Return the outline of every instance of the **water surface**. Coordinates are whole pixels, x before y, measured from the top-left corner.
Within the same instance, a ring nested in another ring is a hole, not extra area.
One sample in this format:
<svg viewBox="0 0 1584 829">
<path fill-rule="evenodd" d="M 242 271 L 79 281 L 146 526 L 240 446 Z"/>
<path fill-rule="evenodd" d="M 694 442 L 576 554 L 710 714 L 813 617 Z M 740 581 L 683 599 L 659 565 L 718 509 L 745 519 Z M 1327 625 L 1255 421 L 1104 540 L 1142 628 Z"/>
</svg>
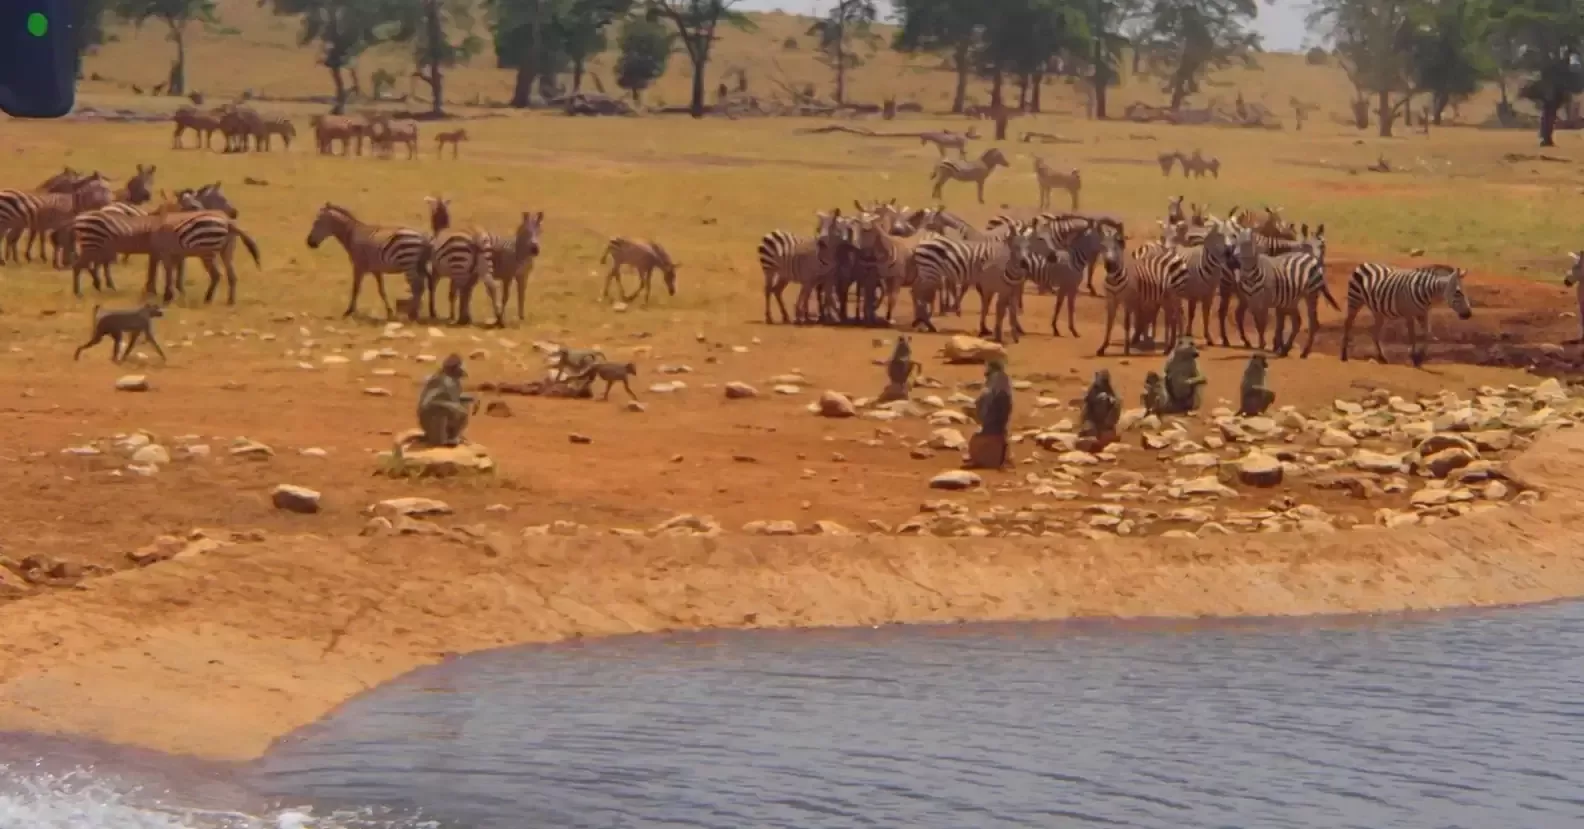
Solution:
<svg viewBox="0 0 1584 829">
<path fill-rule="evenodd" d="M 502 650 L 423 669 L 348 704 L 333 716 L 285 741 L 250 772 L 250 781 L 267 794 L 331 804 L 369 804 L 467 829 L 674 827 L 719 829 L 857 827 L 1139 827 L 1493 829 L 1584 826 L 1584 603 L 1416 617 L 1162 625 L 1072 624 L 929 627 L 643 637 Z"/>
</svg>

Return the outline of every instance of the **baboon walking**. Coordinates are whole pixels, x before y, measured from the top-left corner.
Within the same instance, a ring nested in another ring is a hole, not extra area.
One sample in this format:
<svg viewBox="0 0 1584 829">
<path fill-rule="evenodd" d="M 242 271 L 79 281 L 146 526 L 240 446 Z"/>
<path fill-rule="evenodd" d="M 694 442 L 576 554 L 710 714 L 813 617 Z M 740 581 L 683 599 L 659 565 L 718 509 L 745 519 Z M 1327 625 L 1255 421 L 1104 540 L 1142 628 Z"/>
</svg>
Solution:
<svg viewBox="0 0 1584 829">
<path fill-rule="evenodd" d="M 90 340 L 78 348 L 74 354 L 74 361 L 79 359 L 81 352 L 96 345 L 108 336 L 112 339 L 112 363 L 121 363 L 132 350 L 140 336 L 145 337 L 159 355 L 162 361 L 168 359 L 152 333 L 152 319 L 164 315 L 157 303 L 149 302 L 136 309 L 107 312 L 101 315 L 100 306 L 95 305 L 92 312 L 93 326 Z M 123 349 L 123 336 L 128 336 Z"/>
</svg>

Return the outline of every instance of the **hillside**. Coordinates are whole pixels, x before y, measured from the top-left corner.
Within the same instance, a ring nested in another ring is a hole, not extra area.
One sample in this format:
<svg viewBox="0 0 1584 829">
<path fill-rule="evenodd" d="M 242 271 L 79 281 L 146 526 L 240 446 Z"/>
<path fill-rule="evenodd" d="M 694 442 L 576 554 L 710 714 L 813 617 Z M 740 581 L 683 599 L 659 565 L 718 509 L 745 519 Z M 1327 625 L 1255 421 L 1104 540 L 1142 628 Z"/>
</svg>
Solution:
<svg viewBox="0 0 1584 829">
<path fill-rule="evenodd" d="M 228 98 L 247 90 L 272 98 L 330 94 L 330 80 L 312 48 L 296 45 L 297 19 L 275 16 L 252 0 L 219 0 L 219 24 L 195 28 L 189 35 L 189 84 L 213 97 Z M 752 93 L 770 97 L 779 91 L 778 82 L 797 85 L 812 83 L 826 95 L 832 86 L 830 71 L 817 61 L 806 17 L 774 12 L 751 15 L 756 31 L 727 30 L 716 48 L 710 71 L 710 87 L 738 68 L 746 72 Z M 1284 118 L 1290 117 L 1292 96 L 1320 106 L 1319 120 L 1344 114 L 1351 93 L 1345 75 L 1335 66 L 1310 66 L 1298 54 L 1274 53 L 1262 56 L 1258 68 L 1222 71 L 1193 103 L 1200 106 L 1214 96 L 1229 101 L 1241 92 L 1247 101 L 1262 103 Z M 86 96 L 128 94 L 134 85 L 147 89 L 163 81 L 174 50 L 162 28 L 150 25 L 140 30 L 127 26 L 113 28 L 115 39 L 87 61 L 85 74 L 101 79 L 83 84 Z M 949 107 L 953 76 L 937 57 L 900 55 L 882 44 L 850 78 L 851 100 L 876 102 L 887 95 L 918 102 L 930 111 Z M 453 70 L 447 78 L 447 99 L 459 103 L 508 100 L 513 72 L 495 68 L 493 53 L 487 49 L 468 65 Z M 691 70 L 684 54 L 674 55 L 668 73 L 647 96 L 649 104 L 685 103 Z M 366 87 L 374 71 L 382 68 L 404 78 L 412 69 L 408 50 L 392 47 L 366 55 L 359 68 Z M 1116 111 L 1132 101 L 1165 102 L 1154 78 L 1128 75 L 1111 97 Z M 1046 111 L 1083 112 L 1083 97 L 1061 83 L 1052 83 L 1045 92 Z M 1497 95 L 1488 89 L 1463 109 L 1465 120 L 1478 121 L 1489 113 Z M 613 51 L 598 58 L 590 68 L 610 92 L 617 92 L 611 78 Z M 969 94 L 982 101 L 988 98 L 986 86 L 978 82 Z M 879 33 L 887 44 L 893 29 L 887 25 Z M 410 91 L 406 79 L 398 84 L 398 94 Z M 790 38 L 798 48 L 785 48 Z"/>
</svg>

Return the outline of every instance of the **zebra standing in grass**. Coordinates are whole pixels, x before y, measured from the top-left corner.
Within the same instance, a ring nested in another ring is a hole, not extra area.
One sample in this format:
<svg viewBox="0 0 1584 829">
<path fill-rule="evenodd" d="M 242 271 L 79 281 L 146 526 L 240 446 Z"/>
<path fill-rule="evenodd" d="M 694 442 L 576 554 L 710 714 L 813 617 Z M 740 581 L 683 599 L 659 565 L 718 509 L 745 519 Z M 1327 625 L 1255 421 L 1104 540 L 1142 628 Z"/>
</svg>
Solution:
<svg viewBox="0 0 1584 829">
<path fill-rule="evenodd" d="M 425 197 L 429 209 L 432 234 L 430 249 L 428 285 L 430 318 L 438 318 L 435 303 L 441 281 L 449 282 L 447 319 L 465 325 L 471 324 L 471 298 L 474 288 L 483 283 L 498 326 L 503 324 L 504 307 L 499 298 L 498 284 L 494 272 L 494 235 L 480 228 L 459 229 L 451 227 L 449 200 L 437 197 Z M 458 311 L 460 297 L 460 316 Z"/>
<path fill-rule="evenodd" d="M 1238 234 L 1235 250 L 1239 284 L 1257 283 L 1260 287 L 1249 293 L 1260 349 L 1265 349 L 1265 334 L 1269 311 L 1273 308 L 1277 314 L 1273 351 L 1282 356 L 1287 356 L 1302 326 L 1297 305 L 1301 300 L 1307 303 L 1310 331 L 1302 357 L 1308 357 L 1318 328 L 1317 306 L 1319 297 L 1324 296 L 1333 307 L 1339 309 L 1326 284 L 1323 264 L 1319 258 L 1307 252 L 1297 252 L 1271 257 L 1258 252 L 1251 229 L 1241 229 Z M 1291 336 L 1284 342 L 1282 334 L 1284 322 L 1289 319 L 1294 323 Z"/>
<path fill-rule="evenodd" d="M 1029 251 L 1030 233 L 1024 230 L 1007 234 L 1005 239 L 969 242 L 941 237 L 923 242 L 915 250 L 916 279 L 914 283 L 915 317 L 913 326 L 936 331 L 930 319 L 929 304 L 937 291 L 952 290 L 958 285 L 969 285 L 979 289 L 981 298 L 980 334 L 987 337 L 990 333 L 986 320 L 992 294 L 997 305 L 997 339 L 1001 338 L 1003 316 L 1010 312 L 1015 336 L 1018 328 L 1014 299 L 1022 292 L 1024 276 L 1021 271 L 1021 259 Z"/>
<path fill-rule="evenodd" d="M 764 278 L 765 323 L 772 324 L 771 299 L 780 308 L 782 324 L 791 322 L 782 295 L 788 285 L 795 283 L 800 287 L 795 303 L 797 325 L 813 321 L 808 310 L 808 298 L 818 295 L 833 274 L 841 231 L 840 208 L 830 212 L 816 213 L 816 232 L 812 237 L 780 230 L 772 231 L 763 236 L 758 247 L 758 256 Z"/>
<path fill-rule="evenodd" d="M 1407 326 L 1411 360 L 1415 367 L 1422 366 L 1426 356 L 1420 348 L 1418 327 L 1428 328 L 1429 311 L 1437 300 L 1445 301 L 1462 321 L 1472 317 L 1472 309 L 1463 285 L 1466 273 L 1464 269 L 1442 264 L 1435 264 L 1409 269 L 1374 263 L 1362 263 L 1355 268 L 1348 280 L 1347 306 L 1342 335 L 1341 360 L 1347 361 L 1353 323 L 1359 311 L 1367 307 L 1372 313 L 1371 335 L 1377 351 L 1377 358 L 1383 365 L 1386 361 L 1380 338 L 1386 319 L 1403 318 Z"/>
<path fill-rule="evenodd" d="M 1176 251 L 1161 249 L 1127 252 L 1124 238 L 1119 234 L 1102 236 L 1106 248 L 1102 256 L 1105 272 L 1106 328 L 1097 356 L 1104 356 L 1108 348 L 1118 311 L 1123 310 L 1124 354 L 1130 354 L 1135 340 L 1163 309 L 1166 313 L 1167 335 L 1164 341 L 1168 350 L 1176 340 L 1181 322 L 1176 293 L 1186 273 L 1186 265 Z"/>
<path fill-rule="evenodd" d="M 959 158 L 966 159 L 966 143 L 970 140 L 976 140 L 980 137 L 974 128 L 970 127 L 966 133 L 956 133 L 950 130 L 940 131 L 931 131 L 919 133 L 921 144 L 935 143 L 942 159 L 946 158 L 948 148 L 957 150 Z"/>
<path fill-rule="evenodd" d="M 11 258 L 16 256 L 15 241 L 20 238 L 23 230 L 27 230 L 27 239 L 23 246 L 26 260 L 31 262 L 34 239 L 38 240 L 39 252 L 42 257 L 48 252 L 48 242 L 55 239 L 56 245 L 50 259 L 52 265 L 64 266 L 65 253 L 54 230 L 69 226 L 74 216 L 82 212 L 99 208 L 111 202 L 113 193 L 97 172 L 78 182 L 66 193 L 30 193 L 16 190 L 0 191 L 0 232 L 4 233 Z"/>
<path fill-rule="evenodd" d="M 343 316 L 350 316 L 356 312 L 358 297 L 365 274 L 373 277 L 388 318 L 394 314 L 382 279 L 386 274 L 401 273 L 406 275 L 411 292 L 409 318 L 417 319 L 421 298 L 428 280 L 427 265 L 430 243 L 429 237 L 420 231 L 406 227 L 384 227 L 361 222 L 346 208 L 326 202 L 317 212 L 307 238 L 308 247 L 315 249 L 327 238 L 335 238 L 347 252 L 352 267 L 353 281 L 350 302 Z"/>
<path fill-rule="evenodd" d="M 944 158 L 937 162 L 932 172 L 933 185 L 931 198 L 938 200 L 942 198 L 942 189 L 947 181 L 973 182 L 976 187 L 978 203 L 984 204 L 984 184 L 996 167 L 1010 167 L 1009 162 L 999 148 L 993 147 L 983 152 L 978 160 L 952 159 Z"/>
<path fill-rule="evenodd" d="M 1212 216 L 1201 241 L 1197 246 L 1177 237 L 1182 243 L 1176 248 L 1184 263 L 1185 269 L 1178 295 L 1186 302 L 1185 333 L 1192 334 L 1192 324 L 1196 310 L 1200 312 L 1204 343 L 1214 343 L 1210 326 L 1211 307 L 1219 296 L 1221 307 L 1220 311 L 1222 346 L 1228 345 L 1225 324 L 1229 296 L 1227 288 L 1233 282 L 1236 263 L 1229 226 Z M 1179 230 L 1187 229 L 1185 223 L 1176 226 Z"/>
<path fill-rule="evenodd" d="M 1060 171 L 1047 165 L 1042 158 L 1034 157 L 1033 166 L 1040 194 L 1039 203 L 1040 209 L 1049 209 L 1052 191 L 1060 189 L 1069 193 L 1071 204 L 1071 209 L 1075 211 L 1079 209 L 1080 194 L 1082 183 L 1079 170 L 1074 168 L 1067 172 Z"/>
</svg>

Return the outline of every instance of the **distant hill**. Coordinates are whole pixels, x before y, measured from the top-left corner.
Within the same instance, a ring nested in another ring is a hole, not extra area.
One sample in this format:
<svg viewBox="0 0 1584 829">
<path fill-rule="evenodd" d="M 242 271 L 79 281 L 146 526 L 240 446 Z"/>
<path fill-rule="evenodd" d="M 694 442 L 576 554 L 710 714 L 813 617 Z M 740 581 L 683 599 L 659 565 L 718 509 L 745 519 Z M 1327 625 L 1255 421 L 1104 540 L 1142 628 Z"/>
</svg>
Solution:
<svg viewBox="0 0 1584 829">
<path fill-rule="evenodd" d="M 221 101 L 247 91 L 272 97 L 299 97 L 331 94 L 329 73 L 316 63 L 315 49 L 296 45 L 297 19 L 274 16 L 254 0 L 219 0 L 219 23 L 195 28 L 188 36 L 189 86 Z M 716 46 L 709 72 L 709 89 L 739 69 L 746 73 L 750 92 L 766 98 L 778 94 L 781 84 L 799 86 L 810 83 L 823 95 L 831 94 L 831 72 L 817 61 L 807 17 L 779 12 L 751 13 L 756 31 L 726 30 Z M 1260 102 L 1290 121 L 1292 97 L 1320 106 L 1314 118 L 1322 122 L 1345 115 L 1352 94 L 1344 73 L 1334 65 L 1311 66 L 1300 54 L 1272 53 L 1261 56 L 1259 69 L 1232 69 L 1216 74 L 1190 105 L 1199 106 L 1216 97 L 1230 103 L 1240 92 L 1248 102 Z M 888 95 L 919 103 L 928 111 L 948 109 L 954 77 L 939 57 L 901 55 L 884 46 L 864 55 L 865 65 L 850 73 L 849 100 L 877 102 Z M 146 91 L 164 80 L 174 51 L 162 26 L 151 24 L 139 30 L 128 26 L 112 27 L 114 40 L 86 62 L 84 93 L 130 93 L 134 84 Z M 449 72 L 445 95 L 453 103 L 505 101 L 510 97 L 513 72 L 496 68 L 493 52 L 488 49 L 469 64 Z M 391 46 L 365 56 L 359 67 L 365 91 L 375 70 L 384 69 L 400 78 L 396 94 L 426 91 L 420 82 L 406 80 L 412 66 L 410 50 Z M 687 100 L 691 70 L 684 53 L 672 57 L 669 71 L 646 96 L 646 103 L 683 104 Z M 1131 102 L 1165 103 L 1157 80 L 1126 73 L 1120 88 L 1110 91 L 1115 113 Z M 1083 97 L 1061 82 L 1049 82 L 1043 94 L 1046 112 L 1082 115 Z M 1465 121 L 1482 121 L 1493 109 L 1496 93 L 1488 89 L 1463 108 Z M 611 94 L 621 94 L 612 81 L 614 50 L 596 59 L 589 69 Z M 989 100 L 987 84 L 975 81 L 969 96 L 982 102 Z M 894 28 L 882 25 L 879 34 L 888 44 Z M 585 89 L 593 91 L 595 82 L 585 78 Z"/>
</svg>

